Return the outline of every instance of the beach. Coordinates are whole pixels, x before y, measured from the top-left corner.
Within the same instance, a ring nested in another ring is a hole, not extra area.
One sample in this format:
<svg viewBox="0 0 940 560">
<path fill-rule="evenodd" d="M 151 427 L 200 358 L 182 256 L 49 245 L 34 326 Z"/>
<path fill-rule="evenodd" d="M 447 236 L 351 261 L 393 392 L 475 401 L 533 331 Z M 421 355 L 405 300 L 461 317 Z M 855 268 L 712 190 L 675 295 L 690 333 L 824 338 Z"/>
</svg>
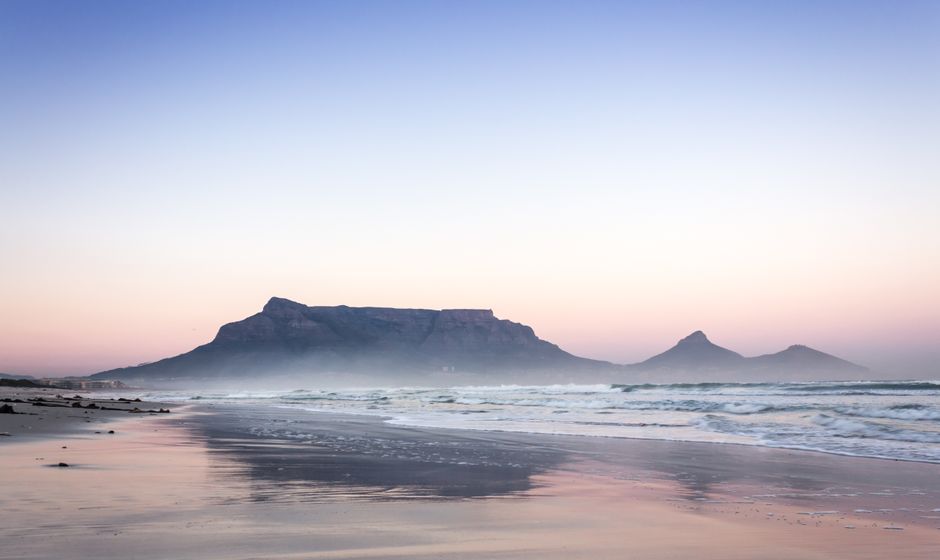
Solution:
<svg viewBox="0 0 940 560">
<path fill-rule="evenodd" d="M 107 420 L 84 422 L 86 414 L 59 422 L 57 429 L 3 437 L 0 458 L 1 558 L 516 558 L 936 558 L 940 551 L 940 465 L 738 445 L 472 431 L 399 426 L 373 416 L 307 412 L 269 406 L 198 404 L 175 406 L 172 413 L 139 414 L 111 411 Z M 44 414 L 62 414 L 57 407 L 32 407 Z"/>
<path fill-rule="evenodd" d="M 0 560 L 940 560 L 940 0 L 672 1 L 0 0 L 0 255 Z"/>
<path fill-rule="evenodd" d="M 79 394 L 72 390 L 57 388 L 36 388 L 0 387 L 0 407 L 6 407 L 4 413 L 0 413 L 0 437 L 5 439 L 1 443 L 10 443 L 44 437 L 59 437 L 73 433 L 100 432 L 106 424 L 130 414 L 148 415 L 169 413 L 169 406 L 162 403 L 144 402 L 138 397 L 108 397 L 98 398 L 86 392 Z"/>
</svg>

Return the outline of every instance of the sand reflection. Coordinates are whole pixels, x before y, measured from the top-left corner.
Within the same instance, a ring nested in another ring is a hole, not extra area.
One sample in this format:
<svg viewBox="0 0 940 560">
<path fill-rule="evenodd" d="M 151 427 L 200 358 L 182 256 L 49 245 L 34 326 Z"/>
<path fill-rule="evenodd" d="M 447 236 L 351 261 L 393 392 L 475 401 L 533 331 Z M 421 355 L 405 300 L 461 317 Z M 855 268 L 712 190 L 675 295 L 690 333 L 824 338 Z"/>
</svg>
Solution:
<svg viewBox="0 0 940 560">
<path fill-rule="evenodd" d="M 455 499 L 518 496 L 537 487 L 532 477 L 554 468 L 565 460 L 567 453 L 562 450 L 523 445 L 471 432 L 450 434 L 442 438 L 439 433 L 389 426 L 373 418 L 322 416 L 296 417 L 296 411 L 288 422 L 275 411 L 237 412 L 222 411 L 199 426 L 201 436 L 206 442 L 212 461 L 210 472 L 229 483 L 246 484 L 249 499 L 255 501 L 325 501 L 359 499 L 376 500 Z M 267 426 L 259 435 L 257 426 Z"/>
<path fill-rule="evenodd" d="M 686 558 L 720 559 L 844 557 L 849 550 L 854 558 L 937 558 L 940 550 L 932 520 L 917 520 L 940 496 L 926 484 L 937 481 L 937 467 L 928 465 L 898 465 L 815 455 L 715 446 L 446 432 L 387 427 L 373 419 L 310 418 L 298 424 L 273 411 L 233 411 L 113 424 L 116 434 L 73 436 L 5 446 L 0 458 L 1 558 L 198 559 L 267 558 L 546 558 Z M 872 504 L 876 498 L 908 511 L 890 518 L 851 514 L 854 504 Z M 779 490 L 804 495 L 799 505 L 781 495 L 756 498 L 755 493 Z M 803 502 L 816 509 L 839 510 L 839 515 L 808 516 Z M 856 487 L 853 494 L 835 494 L 833 480 Z M 76 466 L 63 469 L 42 466 L 63 459 Z M 884 531 L 884 523 L 904 524 L 905 531 Z"/>
</svg>

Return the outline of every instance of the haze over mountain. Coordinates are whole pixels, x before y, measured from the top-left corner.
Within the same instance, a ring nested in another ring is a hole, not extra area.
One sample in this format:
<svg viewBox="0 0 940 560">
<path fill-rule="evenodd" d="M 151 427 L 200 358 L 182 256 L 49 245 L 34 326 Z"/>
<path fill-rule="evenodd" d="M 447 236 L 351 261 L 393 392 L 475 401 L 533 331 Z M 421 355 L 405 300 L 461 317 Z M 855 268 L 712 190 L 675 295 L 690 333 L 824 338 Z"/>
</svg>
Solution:
<svg viewBox="0 0 940 560">
<path fill-rule="evenodd" d="M 681 340 L 672 348 L 633 366 L 638 369 L 673 369 L 678 370 L 725 367 L 737 365 L 744 359 L 740 354 L 711 343 L 702 331 L 696 331 Z"/>
<path fill-rule="evenodd" d="M 28 379 L 30 380 L 35 379 L 33 376 L 17 374 L 5 373 L 0 372 L 0 379 Z"/>
<path fill-rule="evenodd" d="M 664 352 L 639 363 L 625 366 L 631 371 L 652 382 L 693 379 L 701 381 L 746 381 L 769 380 L 803 381 L 827 379 L 853 380 L 870 373 L 867 368 L 803 345 L 793 345 L 780 352 L 754 357 L 745 357 L 735 352 L 712 343 L 702 331 L 696 331 L 678 342 L 675 346 Z"/>
<path fill-rule="evenodd" d="M 496 318 L 491 310 L 469 309 L 444 310 L 308 306 L 278 297 L 270 299 L 259 314 L 222 326 L 212 341 L 189 352 L 152 363 L 98 373 L 91 377 L 114 379 L 141 385 L 161 385 L 238 382 L 289 384 L 398 383 L 417 382 L 439 384 L 476 382 L 495 383 L 733 381 L 837 379 L 857 379 L 869 371 L 865 368 L 798 344 L 778 353 L 749 358 L 712 343 L 701 330 L 680 340 L 674 347 L 639 364 L 619 365 L 575 356 L 538 337 L 530 326 Z"/>
<path fill-rule="evenodd" d="M 447 383 L 468 374 L 517 377 L 536 372 L 543 376 L 567 376 L 616 368 L 613 364 L 576 357 L 537 337 L 531 327 L 495 317 L 491 310 L 471 309 L 426 310 L 365 307 L 311 307 L 275 296 L 270 299 L 261 312 L 242 320 L 221 326 L 214 340 L 187 353 L 149 364 L 103 372 L 92 376 L 98 378 L 119 378 L 130 382 L 151 384 L 194 380 L 215 381 L 227 379 L 243 380 L 256 376 L 287 378 L 301 376 L 303 381 L 341 381 L 366 377 L 382 379 L 386 383 L 421 378 Z"/>
</svg>

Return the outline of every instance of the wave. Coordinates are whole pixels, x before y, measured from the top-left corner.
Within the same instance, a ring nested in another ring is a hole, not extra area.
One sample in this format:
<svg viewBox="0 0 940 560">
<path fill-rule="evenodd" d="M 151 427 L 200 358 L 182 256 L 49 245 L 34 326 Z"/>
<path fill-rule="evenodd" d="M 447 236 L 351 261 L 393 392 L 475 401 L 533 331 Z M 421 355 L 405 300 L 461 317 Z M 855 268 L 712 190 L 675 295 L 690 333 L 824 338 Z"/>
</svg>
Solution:
<svg viewBox="0 0 940 560">
<path fill-rule="evenodd" d="M 823 394 L 828 393 L 845 395 L 876 394 L 883 391 L 900 392 L 940 392 L 940 382 L 934 381 L 847 381 L 845 382 L 732 382 L 672 383 L 656 384 L 652 383 L 636 384 L 612 384 L 611 388 L 626 393 L 651 391 L 664 392 L 689 392 L 720 393 L 726 390 L 746 391 L 763 390 L 779 391 L 796 394 Z"/>
<path fill-rule="evenodd" d="M 471 397 L 455 397 L 433 402 L 475 406 L 484 405 L 528 407 L 564 408 L 581 409 L 594 409 L 613 408 L 612 402 L 600 399 L 588 400 L 535 399 L 521 398 L 523 399 L 499 399 Z"/>
<path fill-rule="evenodd" d="M 635 401 L 619 404 L 610 408 L 625 410 L 684 412 L 698 412 L 702 413 L 721 412 L 738 415 L 745 415 L 769 412 L 784 412 L 804 409 L 804 406 L 794 405 L 779 406 L 766 403 L 734 401 L 730 402 L 721 402 L 690 400 L 663 400 L 659 401 Z"/>
<path fill-rule="evenodd" d="M 834 417 L 824 414 L 817 414 L 810 420 L 815 424 L 831 430 L 833 436 L 851 438 L 871 438 L 881 440 L 888 440 L 923 443 L 940 443 L 940 433 L 919 431 L 895 428 L 875 423 Z"/>
<path fill-rule="evenodd" d="M 869 392 L 880 391 L 909 391 L 913 392 L 928 391 L 940 391 L 940 382 L 930 381 L 857 381 L 859 382 L 795 384 L 794 390 L 800 390 L 812 392 L 831 392 L 848 390 Z"/>
<path fill-rule="evenodd" d="M 657 384 L 652 383 L 636 384 L 612 384 L 611 388 L 626 392 L 661 390 L 671 390 L 680 391 L 684 390 L 693 391 L 714 391 L 726 388 L 764 388 L 777 387 L 781 385 L 777 383 L 732 383 L 703 382 L 699 383 L 679 383 Z"/>
<path fill-rule="evenodd" d="M 837 413 L 848 416 L 899 420 L 922 421 L 940 421 L 940 410 L 933 409 L 923 405 L 911 404 L 904 404 L 884 408 L 872 407 L 837 407 L 833 409 Z"/>
<path fill-rule="evenodd" d="M 431 427 L 493 431 L 515 431 L 609 437 L 631 437 L 746 444 L 822 451 L 842 454 L 940 462 L 940 381 L 917 381 L 798 382 L 626 384 L 495 385 L 442 387 L 373 387 L 330 389 L 300 389 L 293 391 L 262 391 L 150 394 L 150 400 L 172 400 L 198 398 L 202 402 L 275 406 L 314 412 L 378 415 L 393 423 Z"/>
<path fill-rule="evenodd" d="M 767 403 L 738 401 L 724 402 L 693 400 L 669 400 L 619 401 L 603 399 L 571 399 L 549 398 L 545 399 L 531 398 L 509 398 L 442 396 L 424 400 L 428 404 L 445 404 L 473 406 L 534 407 L 577 410 L 582 409 L 595 409 L 629 411 L 701 412 L 722 412 L 739 415 L 756 414 L 766 412 L 785 412 L 807 409 L 802 405 L 774 405 Z"/>
<path fill-rule="evenodd" d="M 602 384 L 565 384 L 543 385 L 516 385 L 510 384 L 508 385 L 456 386 L 448 389 L 460 393 L 485 393 L 494 392 L 501 393 L 510 392 L 514 393 L 522 392 L 545 394 L 613 393 L 621 392 L 616 385 Z"/>
<path fill-rule="evenodd" d="M 755 437 L 762 440 L 772 437 L 780 438 L 804 434 L 804 430 L 800 427 L 794 425 L 775 422 L 769 422 L 757 424 L 751 423 L 744 423 L 716 414 L 705 414 L 704 416 L 692 421 L 691 425 L 706 431 L 742 436 Z"/>
</svg>

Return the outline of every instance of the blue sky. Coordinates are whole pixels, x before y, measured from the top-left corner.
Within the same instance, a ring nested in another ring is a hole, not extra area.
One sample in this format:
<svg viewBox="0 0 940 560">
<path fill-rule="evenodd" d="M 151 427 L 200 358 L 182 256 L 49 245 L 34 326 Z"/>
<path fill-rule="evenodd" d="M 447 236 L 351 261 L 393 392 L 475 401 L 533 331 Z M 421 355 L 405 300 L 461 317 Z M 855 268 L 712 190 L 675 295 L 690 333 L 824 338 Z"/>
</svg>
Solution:
<svg viewBox="0 0 940 560">
<path fill-rule="evenodd" d="M 624 361 L 640 359 L 697 328 L 744 353 L 763 353 L 800 341 L 867 363 L 931 373 L 940 336 L 940 228 L 937 224 L 940 136 L 940 3 L 924 2 L 22 2 L 0 1 L 0 248 L 6 260 L 0 289 L 0 371 L 85 372 L 172 355 L 209 339 L 219 324 L 251 314 L 272 294 L 318 304 L 493 308 L 497 315 L 532 324 L 540 335 L 582 355 Z"/>
</svg>

